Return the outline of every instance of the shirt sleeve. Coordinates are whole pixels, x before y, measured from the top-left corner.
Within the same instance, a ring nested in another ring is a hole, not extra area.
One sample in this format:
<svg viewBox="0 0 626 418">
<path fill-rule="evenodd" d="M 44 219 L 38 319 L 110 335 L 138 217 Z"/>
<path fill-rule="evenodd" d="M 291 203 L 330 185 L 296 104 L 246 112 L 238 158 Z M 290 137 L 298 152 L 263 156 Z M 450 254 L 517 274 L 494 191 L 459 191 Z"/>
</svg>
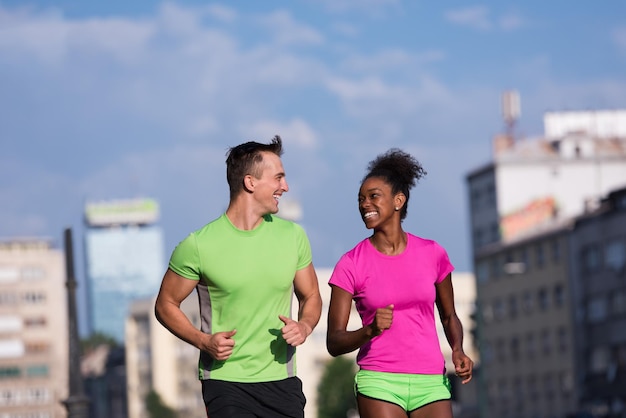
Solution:
<svg viewBox="0 0 626 418">
<path fill-rule="evenodd" d="M 355 273 L 354 264 L 351 258 L 345 253 L 336 264 L 329 280 L 329 285 L 334 285 L 348 292 L 353 295 L 356 293 L 355 284 Z"/>
<path fill-rule="evenodd" d="M 450 261 L 447 253 L 445 249 L 440 245 L 436 243 L 437 256 L 438 262 L 438 275 L 436 283 L 441 283 L 453 270 L 454 272 L 454 267 Z"/>
<path fill-rule="evenodd" d="M 300 270 L 308 266 L 312 261 L 312 252 L 309 240 L 303 228 L 299 225 L 294 223 L 296 230 L 296 237 L 298 249 L 298 257 L 297 270 Z"/>
<path fill-rule="evenodd" d="M 198 281 L 200 280 L 200 268 L 198 248 L 196 242 L 196 236 L 192 233 L 182 240 L 174 250 L 169 261 L 169 268 L 176 273 L 185 278 Z"/>
</svg>

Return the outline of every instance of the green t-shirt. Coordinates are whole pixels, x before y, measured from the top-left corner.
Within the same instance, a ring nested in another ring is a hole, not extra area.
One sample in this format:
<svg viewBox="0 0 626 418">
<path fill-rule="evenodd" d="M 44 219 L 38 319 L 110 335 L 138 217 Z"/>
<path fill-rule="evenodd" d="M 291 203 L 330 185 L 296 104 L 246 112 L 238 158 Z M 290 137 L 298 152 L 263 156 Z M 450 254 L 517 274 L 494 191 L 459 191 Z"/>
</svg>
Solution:
<svg viewBox="0 0 626 418">
<path fill-rule="evenodd" d="M 295 349 L 287 344 L 282 337 L 281 329 L 284 325 L 277 315 L 291 316 L 293 293 L 293 282 L 296 271 L 307 267 L 312 261 L 310 244 L 302 227 L 290 221 L 268 215 L 260 225 L 251 231 L 240 230 L 233 226 L 227 216 L 223 215 L 186 237 L 173 251 L 169 264 L 170 269 L 186 278 L 199 281 L 197 288 L 200 303 L 201 329 L 207 333 L 236 330 L 234 351 L 227 361 L 218 361 L 201 351 L 199 365 L 199 379 L 213 379 L 237 382 L 258 382 L 279 380 L 296 375 L 295 358 Z"/>
</svg>

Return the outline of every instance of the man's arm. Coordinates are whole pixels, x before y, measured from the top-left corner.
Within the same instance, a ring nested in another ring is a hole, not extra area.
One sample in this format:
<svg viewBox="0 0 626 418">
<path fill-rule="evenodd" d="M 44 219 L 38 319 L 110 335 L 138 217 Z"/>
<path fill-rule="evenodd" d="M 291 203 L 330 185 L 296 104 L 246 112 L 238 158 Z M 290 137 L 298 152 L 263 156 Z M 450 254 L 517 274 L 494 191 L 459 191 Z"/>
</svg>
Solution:
<svg viewBox="0 0 626 418">
<path fill-rule="evenodd" d="M 182 340 L 209 354 L 217 360 L 225 360 L 231 355 L 234 345 L 233 337 L 237 330 L 207 334 L 196 328 L 180 308 L 182 302 L 195 288 L 198 282 L 181 276 L 169 269 L 165 273 L 155 304 L 155 315 L 158 321 L 173 334 Z"/>
<path fill-rule="evenodd" d="M 306 267 L 296 272 L 294 280 L 294 290 L 299 303 L 298 318 L 297 322 L 281 315 L 280 318 L 285 324 L 282 330 L 283 337 L 289 345 L 296 346 L 302 344 L 306 339 L 310 335 L 320 319 L 322 304 L 318 281 L 315 270 L 312 263 Z"/>
</svg>

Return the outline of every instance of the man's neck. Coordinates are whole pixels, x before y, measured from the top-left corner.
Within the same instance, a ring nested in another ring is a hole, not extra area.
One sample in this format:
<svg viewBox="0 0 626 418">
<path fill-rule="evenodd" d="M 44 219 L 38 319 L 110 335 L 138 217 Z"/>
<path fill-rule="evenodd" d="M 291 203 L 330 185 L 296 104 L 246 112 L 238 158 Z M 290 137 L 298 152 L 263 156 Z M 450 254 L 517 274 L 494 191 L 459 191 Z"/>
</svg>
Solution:
<svg viewBox="0 0 626 418">
<path fill-rule="evenodd" d="M 253 208 L 240 201 L 236 201 L 230 203 L 226 211 L 226 215 L 232 224 L 237 228 L 241 230 L 252 230 L 259 226 L 263 220 L 263 215 L 253 210 Z"/>
</svg>

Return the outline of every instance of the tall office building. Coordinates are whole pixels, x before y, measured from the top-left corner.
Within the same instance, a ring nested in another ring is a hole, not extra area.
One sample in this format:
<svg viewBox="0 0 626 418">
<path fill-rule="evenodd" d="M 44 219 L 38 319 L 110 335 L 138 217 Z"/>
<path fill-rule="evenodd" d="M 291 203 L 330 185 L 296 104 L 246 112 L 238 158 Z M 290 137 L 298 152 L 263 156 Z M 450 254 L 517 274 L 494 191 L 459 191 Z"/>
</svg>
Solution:
<svg viewBox="0 0 626 418">
<path fill-rule="evenodd" d="M 33 238 L 0 241 L 0 417 L 64 418 L 68 415 L 62 403 L 68 396 L 68 369 L 69 365 L 67 296 L 65 284 L 65 272 L 63 252 L 53 247 L 49 240 Z"/>
<path fill-rule="evenodd" d="M 517 139 L 511 130 L 494 138 L 493 161 L 467 175 L 474 268 L 477 282 L 478 331 L 482 362 L 479 384 L 481 417 L 501 416 L 522 417 L 557 417 L 575 413 L 583 409 L 584 379 L 579 375 L 581 354 L 585 349 L 576 336 L 580 331 L 579 322 L 573 319 L 581 312 L 578 306 L 581 296 L 576 294 L 575 282 L 586 283 L 594 278 L 587 274 L 575 277 L 581 252 L 576 249 L 576 218 L 597 209 L 604 197 L 626 184 L 626 110 L 587 112 L 551 112 L 544 116 L 545 134 L 536 138 Z"/>
<path fill-rule="evenodd" d="M 156 294 L 165 270 L 164 257 L 164 246 L 161 228 L 155 224 L 159 214 L 157 201 L 149 199 L 135 199 L 131 200 L 116 200 L 87 203 L 85 210 L 86 231 L 85 236 L 85 259 L 91 332 L 98 332 L 115 337 L 119 342 L 124 342 L 124 324 L 129 311 L 129 305 L 133 300 L 150 297 Z"/>
</svg>

